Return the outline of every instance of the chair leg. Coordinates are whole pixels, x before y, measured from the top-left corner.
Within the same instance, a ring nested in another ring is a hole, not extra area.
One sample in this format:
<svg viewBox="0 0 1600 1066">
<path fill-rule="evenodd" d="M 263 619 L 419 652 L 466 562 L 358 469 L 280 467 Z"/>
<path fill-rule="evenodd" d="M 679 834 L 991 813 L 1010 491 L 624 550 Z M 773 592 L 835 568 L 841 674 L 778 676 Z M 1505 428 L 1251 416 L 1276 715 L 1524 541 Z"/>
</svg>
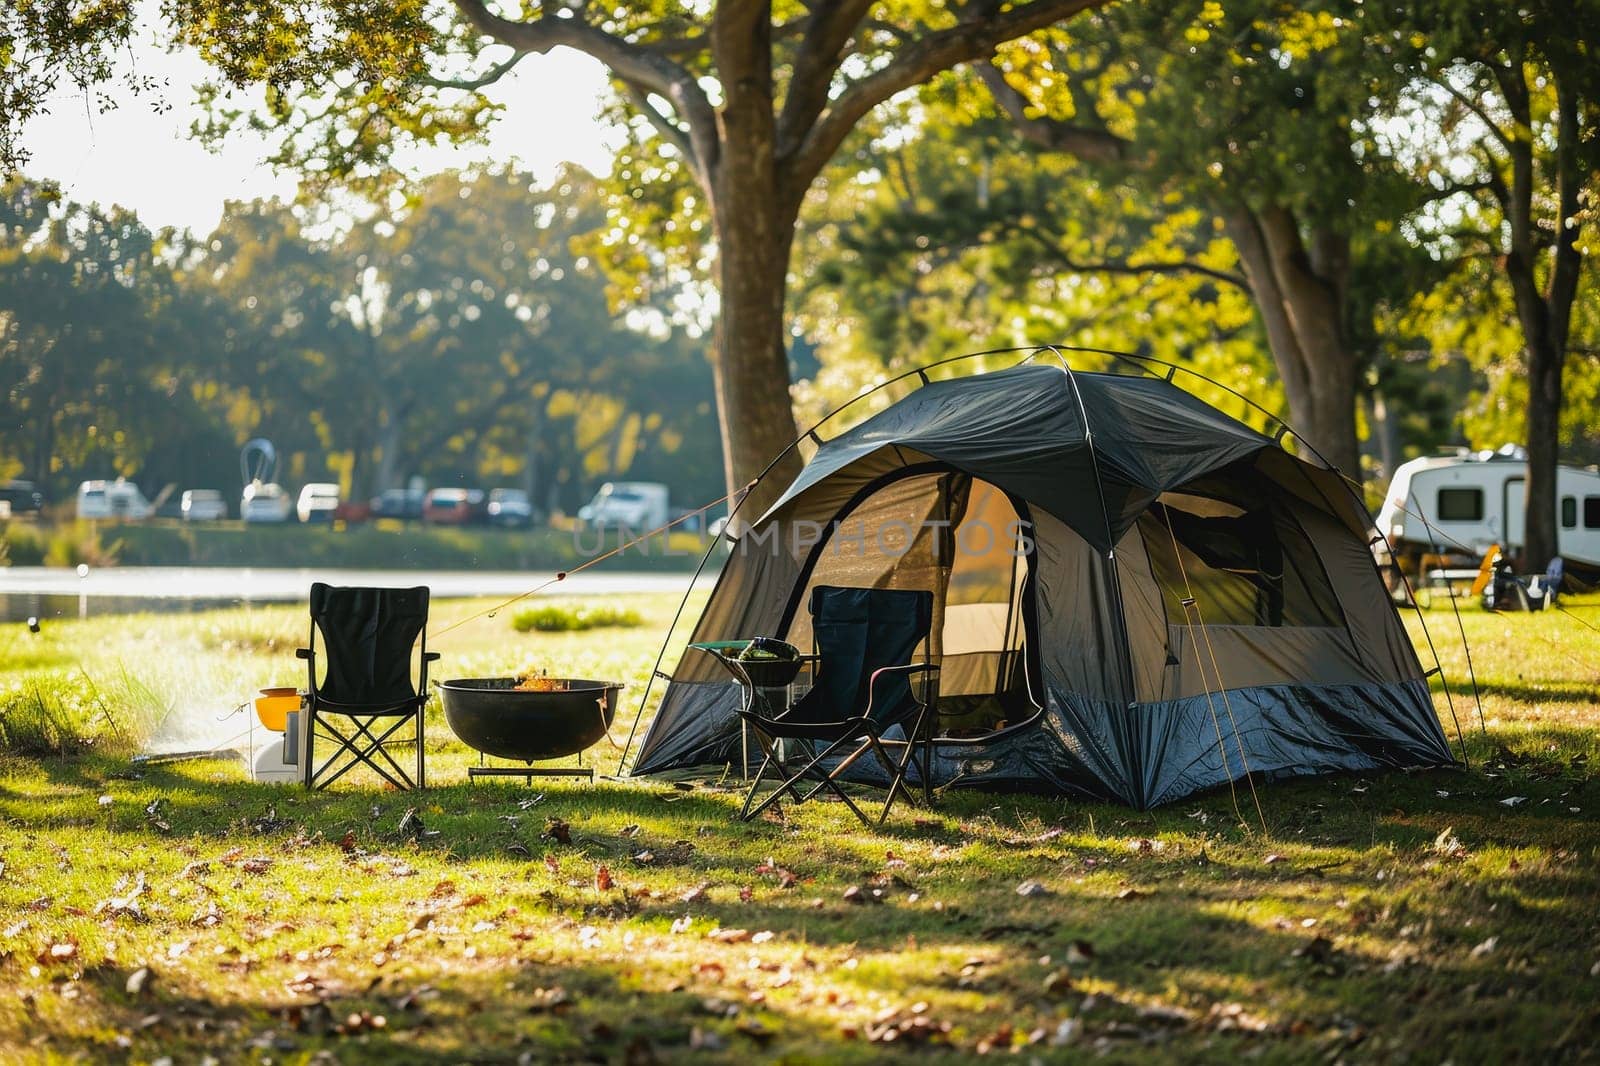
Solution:
<svg viewBox="0 0 1600 1066">
<path fill-rule="evenodd" d="M 331 735 L 338 746 L 321 767 L 317 767 L 308 754 L 306 769 L 308 787 L 315 789 L 326 789 L 359 764 L 363 764 L 396 789 L 404 791 L 418 787 L 384 747 L 386 742 L 407 723 L 408 716 L 397 717 L 380 735 L 373 732 L 373 722 L 377 719 L 348 716 L 353 728 L 348 736 L 326 720 L 320 723 Z M 348 755 L 348 761 L 334 770 L 341 757 Z M 387 769 L 375 759 L 374 755 L 382 759 Z"/>
<path fill-rule="evenodd" d="M 301 752 L 302 764 L 302 780 L 304 787 L 310 790 L 315 790 L 313 769 L 315 765 L 314 758 L 314 740 L 317 724 L 317 717 L 314 705 L 306 709 L 307 720 L 303 748 Z"/>
<path fill-rule="evenodd" d="M 755 777 L 751 782 L 747 790 L 745 799 L 739 815 L 739 820 L 749 820 L 752 816 L 751 806 L 757 793 L 759 786 L 772 762 L 772 757 L 768 754 L 762 761 Z"/>
<path fill-rule="evenodd" d="M 879 826 L 885 823 L 899 792 L 906 791 L 909 802 L 910 795 L 905 783 L 906 773 L 917 753 L 917 748 L 923 729 L 927 709 L 925 705 L 919 712 L 907 737 L 904 751 L 898 762 L 893 761 L 881 744 L 881 739 L 875 734 L 869 735 L 868 742 L 891 778 L 887 796 L 877 822 Z M 928 795 L 931 807 L 931 793 L 928 789 L 928 778 L 929 770 L 925 767 L 923 771 L 924 788 Z"/>
<path fill-rule="evenodd" d="M 844 738 L 831 744 L 819 754 L 815 754 L 799 771 L 791 774 L 760 804 L 743 816 L 747 820 L 754 817 L 770 806 L 786 791 L 793 793 L 797 784 L 814 773 L 818 778 L 818 783 L 801 798 L 802 802 L 825 788 L 829 790 L 847 806 L 869 828 L 871 823 L 867 816 L 839 785 L 832 774 L 822 771 L 819 765 L 852 738 Z M 781 760 L 774 757 L 775 763 L 787 772 Z M 757 730 L 758 738 L 763 735 Z"/>
</svg>

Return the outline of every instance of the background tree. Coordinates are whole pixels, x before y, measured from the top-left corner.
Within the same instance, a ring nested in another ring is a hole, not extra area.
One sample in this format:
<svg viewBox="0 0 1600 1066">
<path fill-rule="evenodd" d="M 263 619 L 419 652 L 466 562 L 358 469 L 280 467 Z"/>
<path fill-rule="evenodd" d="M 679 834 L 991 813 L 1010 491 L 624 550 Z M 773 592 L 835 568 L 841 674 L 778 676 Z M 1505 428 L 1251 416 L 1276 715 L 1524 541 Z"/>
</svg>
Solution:
<svg viewBox="0 0 1600 1066">
<path fill-rule="evenodd" d="M 1291 421 L 1340 469 L 1357 478 L 1361 470 L 1356 425 L 1357 398 L 1376 353 L 1373 300 L 1393 291 L 1395 261 L 1403 254 L 1393 223 L 1415 207 L 1414 190 L 1389 159 L 1371 149 L 1370 127 L 1395 91 L 1393 43 L 1371 33 L 1359 3 L 1320 4 L 1310 9 L 1254 0 L 1193 0 L 1175 5 L 1123 4 L 1051 32 L 1042 44 L 1024 41 L 1004 48 L 982 73 L 999 109 L 1011 117 L 1021 135 L 1048 150 L 1064 152 L 1141 187 L 1146 203 L 1174 202 L 1184 208 L 1201 206 L 1220 221 L 1238 256 L 1239 270 L 1254 301 L 1286 398 Z"/>
<path fill-rule="evenodd" d="M 1467 7 L 1419 21 L 1388 12 L 1392 35 L 1409 39 L 1406 68 L 1420 80 L 1406 103 L 1411 127 L 1432 132 L 1428 142 L 1408 152 L 1418 176 L 1440 189 L 1464 186 L 1473 190 L 1419 219 L 1419 232 L 1440 258 L 1458 262 L 1483 284 L 1506 289 L 1519 331 L 1526 385 L 1522 434 L 1528 450 L 1524 564 L 1538 568 L 1557 553 L 1556 472 L 1560 457 L 1565 368 L 1588 254 L 1595 238 L 1596 195 L 1600 195 L 1600 68 L 1591 49 L 1600 29 L 1600 5 L 1589 0 L 1548 0 L 1514 7 Z M 1480 271 L 1484 252 L 1498 269 Z"/>
<path fill-rule="evenodd" d="M 786 365 L 784 306 L 794 226 L 808 191 L 853 127 L 879 104 L 946 69 L 987 55 L 999 43 L 1023 36 L 1094 5 L 1097 0 L 972 0 L 962 5 L 848 2 L 801 6 L 730 0 L 714 4 L 526 5 L 513 15 L 480 0 L 440 4 L 340 3 L 290 4 L 279 0 L 176 0 L 165 7 L 181 35 L 219 68 L 225 86 L 264 85 L 268 104 L 263 114 L 238 114 L 220 87 L 212 93 L 217 132 L 240 120 L 269 125 L 283 133 L 282 159 L 329 178 L 376 177 L 399 141 L 473 136 L 491 116 L 477 91 L 528 55 L 563 46 L 586 52 L 607 65 L 629 107 L 649 121 L 661 153 L 651 180 L 692 182 L 715 241 L 718 299 L 716 380 L 729 485 L 743 484 L 788 442 L 793 428 Z"/>
<path fill-rule="evenodd" d="M 234 488 L 239 444 L 262 434 L 278 444 L 283 481 L 336 480 L 356 499 L 420 475 L 434 484 L 522 484 L 543 508 L 574 510 L 603 479 L 626 476 L 666 481 L 684 502 L 714 498 L 722 479 L 718 438 L 702 429 L 713 414 L 712 374 L 701 345 L 657 316 L 611 317 L 599 266 L 572 246 L 603 220 L 595 179 L 570 168 L 545 187 L 516 171 L 438 174 L 395 203 L 382 220 L 359 220 L 342 229 L 304 223 L 305 210 L 274 201 L 231 204 L 221 226 L 201 242 L 170 232 L 150 234 L 129 213 L 64 202 L 53 186 L 17 180 L 0 189 L 0 380 L 10 418 L 0 423 L 0 477 L 31 476 L 63 499 L 80 479 L 126 473 L 153 493 L 165 486 Z"/>
</svg>

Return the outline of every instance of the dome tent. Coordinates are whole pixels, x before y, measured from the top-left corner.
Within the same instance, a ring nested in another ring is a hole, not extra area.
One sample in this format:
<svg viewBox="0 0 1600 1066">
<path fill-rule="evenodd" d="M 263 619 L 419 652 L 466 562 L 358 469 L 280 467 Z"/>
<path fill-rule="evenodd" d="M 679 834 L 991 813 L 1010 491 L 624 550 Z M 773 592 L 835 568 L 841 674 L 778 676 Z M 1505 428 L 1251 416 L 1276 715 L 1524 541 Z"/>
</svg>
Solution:
<svg viewBox="0 0 1600 1066">
<path fill-rule="evenodd" d="M 806 648 L 811 638 L 804 606 L 818 584 L 929 589 L 936 599 L 929 653 L 941 666 L 934 784 L 1056 792 L 1150 808 L 1255 772 L 1269 777 L 1453 763 L 1422 670 L 1368 550 L 1370 518 L 1336 473 L 1286 453 L 1276 442 L 1161 378 L 1075 371 L 1042 363 L 923 384 L 907 397 L 824 443 L 769 510 L 740 534 L 694 632 L 696 642 L 774 635 Z M 714 660 L 690 650 L 675 667 L 632 771 L 636 774 L 727 764 L 742 753 L 738 693 Z"/>
</svg>

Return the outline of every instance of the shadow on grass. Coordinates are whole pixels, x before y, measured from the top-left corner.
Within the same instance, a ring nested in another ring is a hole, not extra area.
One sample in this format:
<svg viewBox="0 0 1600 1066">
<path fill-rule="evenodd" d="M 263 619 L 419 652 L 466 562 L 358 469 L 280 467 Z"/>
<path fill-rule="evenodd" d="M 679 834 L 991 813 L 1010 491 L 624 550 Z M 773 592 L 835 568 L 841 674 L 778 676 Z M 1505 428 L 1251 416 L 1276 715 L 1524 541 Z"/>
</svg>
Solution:
<svg viewBox="0 0 1600 1066">
<path fill-rule="evenodd" d="M 1590 960 L 1572 941 L 1592 926 L 1600 877 L 1588 861 L 1539 863 L 1514 877 L 1470 866 L 1474 855 L 1531 847 L 1592 857 L 1598 843 L 1592 820 L 1568 810 L 1596 791 L 1586 764 L 1540 757 L 1540 748 L 1587 752 L 1594 739 L 1574 730 L 1540 729 L 1488 768 L 1321 778 L 1257 785 L 1271 833 L 1256 837 L 1236 824 L 1225 790 L 1149 813 L 1040 797 L 954 793 L 931 814 L 901 807 L 882 832 L 862 832 L 841 805 L 812 805 L 781 822 L 736 823 L 737 789 L 456 784 L 413 795 L 348 788 L 320 794 L 249 783 L 203 766 L 150 767 L 130 781 L 111 760 L 42 760 L 40 787 L 0 774 L 0 816 L 16 827 L 103 826 L 112 837 L 148 845 L 164 821 L 173 839 L 266 849 L 306 836 L 332 843 L 351 832 L 361 848 L 436 860 L 459 879 L 492 872 L 534 929 L 593 923 L 614 941 L 625 929 L 657 942 L 608 961 L 559 960 L 533 949 L 471 967 L 420 957 L 406 979 L 385 970 L 373 986 L 329 994 L 327 1012 L 282 1012 L 283 996 L 218 987 L 214 996 L 186 999 L 158 987 L 153 1002 L 135 1004 L 119 993 L 121 975 L 105 976 L 103 998 L 131 1018 L 155 1013 L 161 1020 L 134 1037 L 136 1052 L 285 1040 L 296 1057 L 327 1048 L 342 1061 L 537 1061 L 718 1060 L 784 1053 L 817 1061 L 876 1061 L 893 1049 L 848 1038 L 840 1023 L 863 1013 L 811 996 L 771 997 L 777 976 L 755 964 L 717 981 L 689 969 L 668 926 L 692 909 L 697 928 L 767 930 L 798 951 L 801 987 L 809 958 L 861 957 L 861 971 L 843 978 L 866 1004 L 871 990 L 977 996 L 949 1039 L 969 1050 L 990 1025 L 1052 1026 L 1071 1013 L 1111 1059 L 1147 1057 L 1157 1045 L 1221 1056 L 1271 1043 L 1286 1059 L 1331 1053 L 1375 1030 L 1411 1053 L 1475 1057 L 1490 1036 L 1504 1058 L 1540 1058 L 1594 1008 L 1573 1002 Z M 665 879 L 675 890 L 624 901 L 543 873 L 546 854 L 570 874 L 607 862 L 618 881 Z M 1269 1004 L 1275 1020 L 1263 1033 L 1227 1032 L 1226 1003 Z M 391 1019 L 384 1032 L 340 1037 L 327 1026 L 363 1009 Z M 925 854 L 937 846 L 953 850 L 947 865 L 895 866 L 890 852 Z M 1048 977 L 1082 940 L 1095 954 L 1052 988 Z M 398 821 L 413 806 L 436 836 L 401 835 Z M 1027 899 L 1012 891 L 1024 876 L 1049 880 L 1049 894 Z M 878 887 L 882 903 L 846 903 L 844 887 Z M 776 892 L 766 857 L 794 873 L 793 887 Z M 570 844 L 545 836 L 551 817 L 568 823 Z M 502 864 L 533 871 L 538 884 L 506 880 Z M 923 969 L 907 974 L 893 960 L 913 949 Z M 681 895 L 703 881 L 715 886 L 690 906 Z M 1271 921 L 1252 910 L 1265 899 L 1281 914 Z M 105 789 L 115 795 L 109 812 L 96 804 Z M 1498 931 L 1509 944 L 1479 951 Z"/>
</svg>

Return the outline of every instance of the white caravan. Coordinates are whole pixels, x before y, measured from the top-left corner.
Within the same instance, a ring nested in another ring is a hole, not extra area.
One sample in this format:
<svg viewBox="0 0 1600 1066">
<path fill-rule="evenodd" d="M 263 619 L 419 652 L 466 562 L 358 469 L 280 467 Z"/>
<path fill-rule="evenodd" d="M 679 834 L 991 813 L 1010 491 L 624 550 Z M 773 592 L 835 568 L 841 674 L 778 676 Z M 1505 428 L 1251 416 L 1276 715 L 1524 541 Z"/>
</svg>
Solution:
<svg viewBox="0 0 1600 1066">
<path fill-rule="evenodd" d="M 1525 518 L 1526 455 L 1522 448 L 1508 444 L 1497 451 L 1468 452 L 1421 458 L 1404 463 L 1397 469 L 1378 519 L 1378 528 L 1388 537 L 1398 553 L 1437 550 L 1483 556 L 1493 544 L 1511 552 L 1522 547 Z M 1570 562 L 1600 568 L 1600 469 L 1559 466 L 1557 480 L 1557 529 L 1560 554 Z M 1527 560 L 1528 567 L 1541 571 L 1548 560 Z"/>
</svg>

